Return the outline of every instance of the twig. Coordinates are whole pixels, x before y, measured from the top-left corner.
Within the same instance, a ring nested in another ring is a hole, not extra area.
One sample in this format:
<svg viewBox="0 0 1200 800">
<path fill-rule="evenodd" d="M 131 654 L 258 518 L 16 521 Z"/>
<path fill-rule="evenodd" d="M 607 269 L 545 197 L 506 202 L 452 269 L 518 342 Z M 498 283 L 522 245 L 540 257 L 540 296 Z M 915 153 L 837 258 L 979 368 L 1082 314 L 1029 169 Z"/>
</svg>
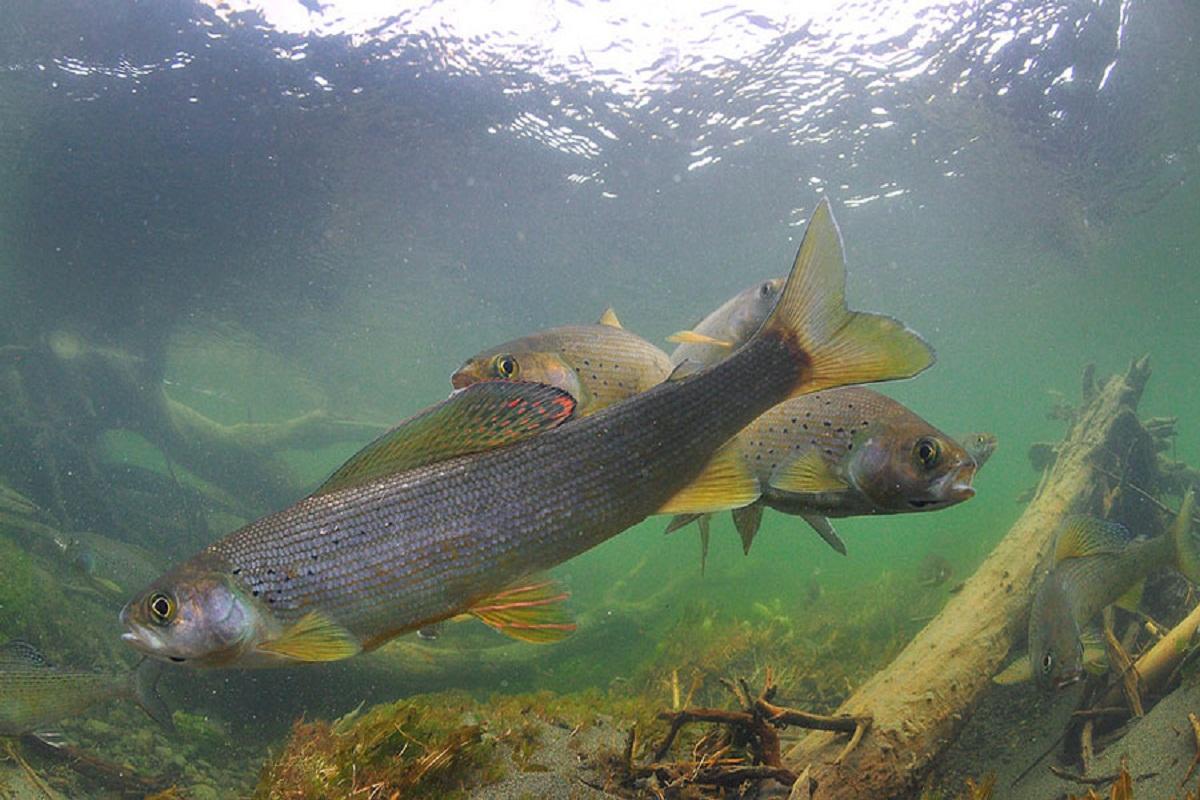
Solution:
<svg viewBox="0 0 1200 800">
<path fill-rule="evenodd" d="M 1055 765 L 1050 765 L 1048 770 L 1061 779 L 1084 785 L 1097 786 L 1108 784 L 1120 778 L 1122 774 L 1121 772 L 1095 777 L 1076 774 Z M 1136 775 L 1134 780 L 1144 780 L 1158 776 L 1158 772 L 1149 772 Z"/>
<path fill-rule="evenodd" d="M 1200 721 L 1194 712 L 1188 712 L 1188 719 L 1192 727 L 1196 748 L 1196 752 L 1192 761 L 1183 779 L 1180 784 L 1181 787 L 1187 783 L 1197 766 L 1200 765 Z"/>
</svg>

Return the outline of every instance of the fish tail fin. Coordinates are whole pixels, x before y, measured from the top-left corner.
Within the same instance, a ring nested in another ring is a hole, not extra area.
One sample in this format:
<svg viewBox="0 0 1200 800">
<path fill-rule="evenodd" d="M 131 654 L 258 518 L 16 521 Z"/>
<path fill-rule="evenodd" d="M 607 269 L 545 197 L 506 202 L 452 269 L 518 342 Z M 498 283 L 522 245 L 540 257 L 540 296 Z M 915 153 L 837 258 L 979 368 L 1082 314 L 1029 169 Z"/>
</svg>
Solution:
<svg viewBox="0 0 1200 800">
<path fill-rule="evenodd" d="M 918 335 L 896 319 L 884 315 L 848 310 L 845 300 L 845 266 L 841 237 L 827 199 L 822 199 L 811 217 L 792 268 L 774 309 L 754 338 L 776 338 L 795 351 L 802 367 L 793 394 L 801 394 L 843 385 L 867 383 L 914 376 L 931 365 L 935 358 L 932 348 Z"/>
<path fill-rule="evenodd" d="M 169 732 L 174 732 L 172 713 L 157 691 L 157 684 L 163 668 L 162 662 L 145 657 L 131 673 L 131 691 L 133 700 L 142 708 L 149 717 Z"/>
<path fill-rule="evenodd" d="M 1183 575 L 1193 582 L 1200 582 L 1200 537 L 1192 533 L 1192 520 L 1195 503 L 1194 491 L 1189 489 L 1185 495 L 1178 513 L 1169 533 L 1174 543 L 1176 566 Z"/>
</svg>

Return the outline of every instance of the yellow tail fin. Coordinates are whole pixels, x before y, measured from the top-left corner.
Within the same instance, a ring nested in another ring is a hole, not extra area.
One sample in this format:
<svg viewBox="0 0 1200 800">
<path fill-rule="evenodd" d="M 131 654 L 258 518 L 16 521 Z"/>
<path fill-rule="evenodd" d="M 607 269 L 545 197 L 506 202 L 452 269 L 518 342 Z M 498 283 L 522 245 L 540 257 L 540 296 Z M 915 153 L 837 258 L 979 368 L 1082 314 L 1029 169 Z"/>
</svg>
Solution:
<svg viewBox="0 0 1200 800">
<path fill-rule="evenodd" d="M 858 384 L 910 377 L 924 370 L 934 362 L 934 353 L 927 343 L 898 320 L 884 315 L 850 311 L 845 304 L 845 267 L 841 237 L 827 199 L 823 199 L 812 215 L 792 268 L 776 306 L 754 338 L 770 336 L 795 344 L 808 362 L 794 393 L 802 394 L 843 385 Z"/>
</svg>

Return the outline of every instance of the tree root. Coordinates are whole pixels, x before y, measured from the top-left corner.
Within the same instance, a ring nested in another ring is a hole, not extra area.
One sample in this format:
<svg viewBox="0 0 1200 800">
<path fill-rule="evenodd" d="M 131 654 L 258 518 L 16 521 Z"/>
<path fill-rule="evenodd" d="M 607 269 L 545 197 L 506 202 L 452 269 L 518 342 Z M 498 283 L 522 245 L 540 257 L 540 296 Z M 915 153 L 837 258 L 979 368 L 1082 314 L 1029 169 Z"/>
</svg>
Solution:
<svg viewBox="0 0 1200 800">
<path fill-rule="evenodd" d="M 773 704 L 777 689 L 772 672 L 768 669 L 763 689 L 754 697 L 744 679 L 720 681 L 738 701 L 739 708 L 735 710 L 700 707 L 661 712 L 657 717 L 669 723 L 668 732 L 652 754 L 650 764 L 635 764 L 636 730 L 630 730 L 622 760 L 623 774 L 621 782 L 625 788 L 634 789 L 639 782 L 653 780 L 654 784 L 674 791 L 686 786 L 699 786 L 731 788 L 758 781 L 774 781 L 790 789 L 806 783 L 807 771 L 799 774 L 783 765 L 779 730 L 789 726 L 851 734 L 843 753 L 854 749 L 871 722 L 870 717 L 824 716 Z M 693 723 L 714 723 L 722 727 L 708 732 L 695 745 L 690 759 L 668 762 L 669 753 L 683 727 Z"/>
</svg>

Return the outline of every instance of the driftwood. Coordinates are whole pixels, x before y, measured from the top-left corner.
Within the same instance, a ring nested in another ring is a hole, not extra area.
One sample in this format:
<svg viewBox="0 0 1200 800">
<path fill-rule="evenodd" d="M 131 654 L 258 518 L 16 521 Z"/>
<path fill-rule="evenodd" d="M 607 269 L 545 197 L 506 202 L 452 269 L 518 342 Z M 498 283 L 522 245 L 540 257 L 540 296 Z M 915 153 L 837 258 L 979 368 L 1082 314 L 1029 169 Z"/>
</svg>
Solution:
<svg viewBox="0 0 1200 800">
<path fill-rule="evenodd" d="M 1064 516 L 1074 513 L 1103 513 L 1119 506 L 1123 518 L 1151 512 L 1140 507 L 1135 494 L 1111 489 L 1105 472 L 1132 478 L 1140 471 L 1157 469 L 1154 441 L 1138 422 L 1134 411 L 1150 374 L 1147 358 L 1132 363 L 1126 373 L 1098 387 L 1091 369 L 1084 374 L 1083 403 L 1071 416 L 1072 424 L 1030 505 L 971 579 L 889 665 L 866 682 L 837 710 L 841 715 L 872 716 L 875 722 L 856 749 L 837 762 L 844 743 L 827 733 L 809 734 L 786 753 L 783 764 L 798 773 L 809 767 L 816 787 L 812 796 L 819 799 L 897 796 L 913 786 L 940 751 L 955 737 L 974 702 L 983 694 L 1012 644 L 1023 633 L 1039 567 L 1047 558 L 1054 534 Z"/>
<path fill-rule="evenodd" d="M 247 518 L 295 500 L 303 489 L 278 457 L 283 448 L 310 449 L 341 441 L 367 442 L 385 426 L 339 419 L 321 410 L 280 422 L 223 425 L 169 396 L 158 366 L 118 349 L 94 345 L 73 334 L 55 332 L 33 346 L 7 345 L 0 357 L 0 438 L 4 439 L 7 477 L 61 526 L 74 529 L 95 528 L 120 529 L 128 512 L 114 495 L 115 471 L 105 465 L 95 446 L 99 435 L 112 430 L 134 431 L 159 448 L 172 473 L 144 495 L 161 497 L 173 487 L 176 507 L 203 503 Z"/>
</svg>

